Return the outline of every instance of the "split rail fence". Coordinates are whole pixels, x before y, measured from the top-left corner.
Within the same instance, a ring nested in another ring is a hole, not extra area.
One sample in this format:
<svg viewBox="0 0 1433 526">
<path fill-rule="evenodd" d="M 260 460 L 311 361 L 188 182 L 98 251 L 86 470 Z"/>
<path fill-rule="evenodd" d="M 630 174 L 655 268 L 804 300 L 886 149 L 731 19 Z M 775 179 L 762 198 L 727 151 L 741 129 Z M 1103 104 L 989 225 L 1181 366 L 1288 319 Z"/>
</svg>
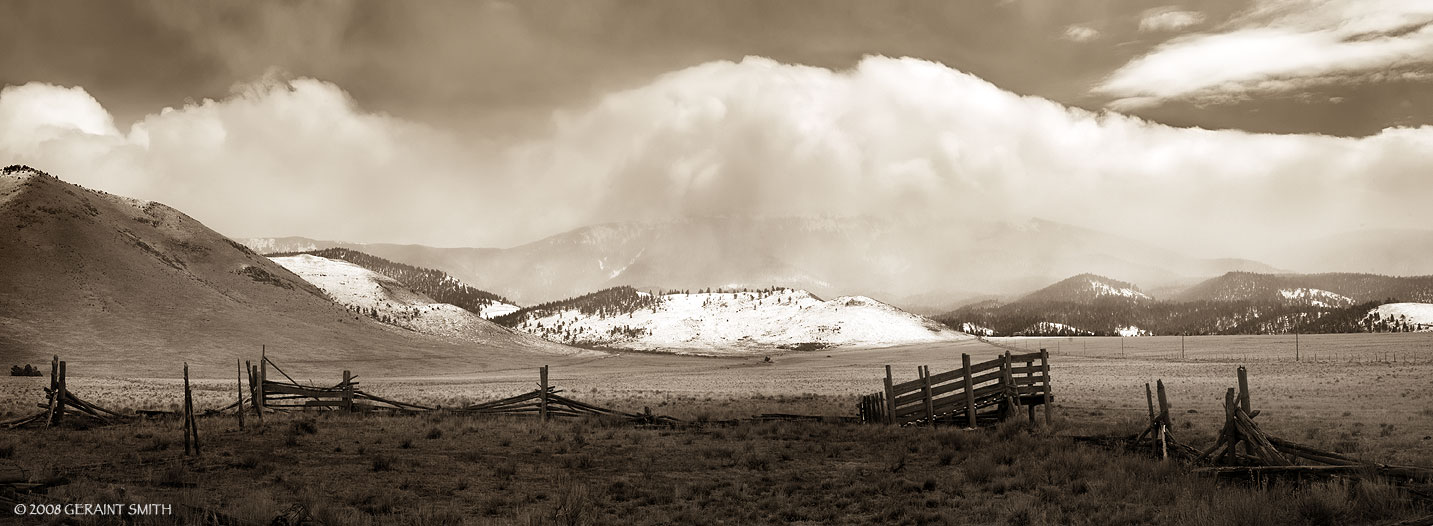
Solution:
<svg viewBox="0 0 1433 526">
<path fill-rule="evenodd" d="M 250 396 L 254 413 L 261 418 L 265 410 L 316 409 L 352 412 L 382 409 L 401 411 L 426 411 L 434 408 L 387 399 L 360 390 L 355 376 L 348 370 L 342 371 L 342 380 L 334 386 L 317 386 L 301 384 L 285 373 L 264 353 L 257 365 L 248 363 Z M 287 381 L 269 380 L 268 371 L 270 366 Z M 242 414 L 242 395 L 239 400 L 222 410 L 238 406 Z"/>
<path fill-rule="evenodd" d="M 883 392 L 863 396 L 858 408 L 861 422 L 903 426 L 917 424 L 934 425 L 938 423 L 961 424 L 972 428 L 1001 421 L 1014 415 L 1020 406 L 1028 407 L 1029 421 L 1035 422 L 1035 406 L 1044 406 L 1044 420 L 1048 424 L 1051 418 L 1050 407 L 1053 397 L 1051 390 L 1048 351 L 1042 348 L 1040 352 L 1013 355 L 1009 352 L 988 361 L 973 363 L 969 354 L 962 354 L 961 368 L 932 374 L 928 365 L 919 367 L 917 379 L 894 383 L 891 366 L 886 366 L 885 388 Z"/>
</svg>

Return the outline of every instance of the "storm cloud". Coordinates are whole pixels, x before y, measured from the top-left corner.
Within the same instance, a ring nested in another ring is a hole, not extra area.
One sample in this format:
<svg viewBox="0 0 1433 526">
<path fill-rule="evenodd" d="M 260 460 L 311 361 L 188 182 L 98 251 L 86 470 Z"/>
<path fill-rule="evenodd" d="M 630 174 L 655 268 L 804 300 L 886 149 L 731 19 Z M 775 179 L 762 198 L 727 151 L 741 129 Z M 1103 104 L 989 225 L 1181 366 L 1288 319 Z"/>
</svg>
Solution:
<svg viewBox="0 0 1433 526">
<path fill-rule="evenodd" d="M 9 139 L 0 142 L 0 158 L 29 163 L 80 184 L 175 206 L 229 235 L 297 235 L 363 241 L 413 242 L 447 246 L 507 246 L 592 223 L 712 215 L 789 216 L 795 215 L 876 216 L 947 222 L 955 229 L 967 221 L 1040 217 L 1077 224 L 1210 255 L 1235 257 L 1274 239 L 1296 239 L 1364 227 L 1408 227 L 1433 223 L 1426 201 L 1428 167 L 1433 166 L 1433 128 L 1391 128 L 1364 138 L 1176 128 L 1112 112 L 1096 113 L 1005 90 L 975 76 L 926 60 L 872 56 L 842 70 L 782 63 L 761 57 L 711 62 L 661 75 L 636 88 L 612 92 L 591 104 L 554 113 L 535 138 L 472 140 L 446 130 L 366 110 L 336 84 L 312 79 L 268 77 L 237 87 L 227 96 L 154 112 L 122 131 L 83 88 L 33 84 L 7 88 L 0 96 L 0 128 Z"/>
</svg>

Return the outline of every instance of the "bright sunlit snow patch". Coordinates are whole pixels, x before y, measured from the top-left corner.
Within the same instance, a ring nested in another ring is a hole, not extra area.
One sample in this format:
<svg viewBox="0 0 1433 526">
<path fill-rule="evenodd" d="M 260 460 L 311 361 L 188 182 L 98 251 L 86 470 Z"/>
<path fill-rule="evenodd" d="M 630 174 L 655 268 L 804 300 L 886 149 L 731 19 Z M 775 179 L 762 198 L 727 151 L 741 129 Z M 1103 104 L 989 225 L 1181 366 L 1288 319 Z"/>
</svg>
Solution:
<svg viewBox="0 0 1433 526">
<path fill-rule="evenodd" d="M 1286 302 L 1303 303 L 1317 307 L 1345 307 L 1355 303 L 1354 299 L 1325 290 L 1309 288 L 1298 288 L 1294 289 L 1279 289 L 1279 294 Z"/>
<path fill-rule="evenodd" d="M 1369 311 L 1368 316 L 1402 325 L 1413 331 L 1433 331 L 1433 304 L 1425 303 L 1392 303 L 1379 306 Z"/>
<path fill-rule="evenodd" d="M 1126 337 L 1146 336 L 1150 335 L 1149 331 L 1143 330 L 1136 326 L 1130 326 L 1126 327 L 1117 327 L 1116 331 L 1119 336 Z"/>
<path fill-rule="evenodd" d="M 464 341 L 487 342 L 497 334 L 507 338 L 513 335 L 506 329 L 482 318 L 498 316 L 517 310 L 516 306 L 493 302 L 480 316 L 454 305 L 434 302 L 431 298 L 413 291 L 396 280 L 346 261 L 304 254 L 304 255 L 269 258 L 324 291 L 335 301 L 360 314 L 421 333 Z"/>
<path fill-rule="evenodd" d="M 781 348 L 796 349 L 832 346 L 887 346 L 904 344 L 959 341 L 970 337 L 940 324 L 866 297 L 852 296 L 823 301 L 804 291 L 787 289 L 770 291 L 722 292 L 660 295 L 657 305 L 621 314 L 605 316 L 569 309 L 544 317 L 525 320 L 517 327 L 559 342 L 630 349 L 696 354 L 741 354 Z"/>
<path fill-rule="evenodd" d="M 1097 297 L 1106 296 L 1114 296 L 1143 299 L 1150 299 L 1150 297 L 1142 292 L 1131 288 L 1115 287 L 1103 282 L 1092 279 L 1089 282 L 1091 289 L 1094 290 Z"/>
</svg>

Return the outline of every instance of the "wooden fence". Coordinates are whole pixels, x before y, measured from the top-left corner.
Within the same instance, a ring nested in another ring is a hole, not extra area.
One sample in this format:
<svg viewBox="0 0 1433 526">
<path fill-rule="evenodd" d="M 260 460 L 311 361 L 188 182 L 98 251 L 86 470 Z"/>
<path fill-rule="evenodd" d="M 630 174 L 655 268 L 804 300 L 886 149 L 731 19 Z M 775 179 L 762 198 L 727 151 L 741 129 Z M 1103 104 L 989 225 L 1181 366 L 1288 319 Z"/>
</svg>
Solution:
<svg viewBox="0 0 1433 526">
<path fill-rule="evenodd" d="M 863 396 L 858 408 L 862 422 L 900 425 L 950 423 L 976 427 L 1008 418 L 1022 405 L 1027 407 L 1030 421 L 1035 422 L 1035 406 L 1045 406 L 1045 422 L 1050 423 L 1051 394 L 1048 352 L 1043 349 L 1036 353 L 1012 355 L 1008 352 L 994 359 L 973 364 L 968 354 L 962 354 L 962 368 L 932 374 L 928 365 L 919 367 L 917 379 L 899 383 L 894 382 L 891 366 L 886 366 L 885 389 L 881 392 Z"/>
<path fill-rule="evenodd" d="M 266 410 L 313 409 L 340 410 L 350 412 L 384 409 L 402 411 L 425 411 L 433 408 L 383 398 L 363 392 L 357 388 L 358 383 L 349 370 L 342 371 L 342 380 L 334 386 L 302 385 L 286 374 L 264 354 L 258 365 L 249 365 L 249 384 L 253 410 L 260 419 Z M 269 380 L 267 373 L 270 366 L 288 381 Z M 237 402 L 221 410 L 221 412 L 237 405 L 242 413 L 242 397 Z"/>
</svg>

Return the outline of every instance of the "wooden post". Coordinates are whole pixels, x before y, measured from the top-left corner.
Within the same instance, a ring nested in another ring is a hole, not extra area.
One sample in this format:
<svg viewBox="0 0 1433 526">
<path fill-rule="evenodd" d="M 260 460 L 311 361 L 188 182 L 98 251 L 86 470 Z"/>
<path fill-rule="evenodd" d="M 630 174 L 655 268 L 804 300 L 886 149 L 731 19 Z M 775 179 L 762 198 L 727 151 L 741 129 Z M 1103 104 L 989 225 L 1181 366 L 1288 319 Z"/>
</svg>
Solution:
<svg viewBox="0 0 1433 526">
<path fill-rule="evenodd" d="M 1237 400 L 1239 408 L 1249 415 L 1253 416 L 1247 378 L 1247 372 L 1245 367 L 1241 365 L 1237 370 L 1238 388 Z M 1255 453 L 1252 442 L 1245 440 L 1244 445 L 1245 453 L 1251 455 Z"/>
<path fill-rule="evenodd" d="M 1002 375 L 1002 383 L 1005 389 L 1005 405 L 1001 420 L 1008 419 L 1015 410 L 1015 404 L 1018 400 L 1018 394 L 1015 390 L 1011 368 L 1011 353 L 1007 350 L 1003 356 L 1000 368 Z"/>
<path fill-rule="evenodd" d="M 1049 354 L 1042 348 L 1041 355 L 1041 371 L 1045 379 L 1042 387 L 1043 395 L 1044 415 L 1046 425 L 1051 424 L 1052 416 L 1052 391 L 1050 370 L 1049 365 Z"/>
<path fill-rule="evenodd" d="M 353 412 L 353 394 L 354 390 L 351 381 L 351 372 L 348 370 L 343 370 L 343 381 L 344 389 L 342 397 L 343 410 L 346 412 Z"/>
<path fill-rule="evenodd" d="M 540 370 L 540 387 L 541 391 L 540 412 L 541 419 L 545 422 L 548 418 L 548 366 L 544 365 Z"/>
<path fill-rule="evenodd" d="M 1165 388 L 1161 379 L 1156 380 L 1156 395 L 1159 403 L 1158 428 L 1158 437 L 1160 448 L 1161 458 L 1167 458 L 1167 430 L 1169 426 L 1169 408 Z"/>
<path fill-rule="evenodd" d="M 243 375 L 240 367 L 242 367 L 240 360 L 236 358 L 236 382 L 237 402 L 236 411 L 239 429 L 242 431 L 244 427 L 243 385 Z"/>
<path fill-rule="evenodd" d="M 886 411 L 886 399 L 884 393 L 876 393 L 874 403 L 875 417 L 873 421 L 884 424 L 888 423 Z"/>
<path fill-rule="evenodd" d="M 1238 393 L 1240 407 L 1247 413 L 1252 414 L 1251 402 L 1249 393 L 1246 367 L 1240 366 L 1237 371 L 1239 394 Z"/>
<path fill-rule="evenodd" d="M 66 362 L 62 360 L 58 362 L 58 387 L 55 404 L 54 423 L 58 426 L 61 422 L 65 409 L 67 391 L 66 368 Z"/>
<path fill-rule="evenodd" d="M 190 455 L 192 447 L 191 440 L 191 430 L 193 425 L 192 412 L 192 400 L 189 382 L 188 366 L 186 361 L 183 367 L 184 392 L 183 415 L 184 453 L 185 456 Z"/>
<path fill-rule="evenodd" d="M 1159 406 L 1159 418 L 1165 425 L 1169 425 L 1169 408 L 1165 388 L 1161 378 L 1156 383 L 1156 394 Z"/>
<path fill-rule="evenodd" d="M 1149 420 L 1151 427 L 1157 423 L 1156 415 L 1151 387 L 1149 383 L 1145 383 L 1147 399 Z"/>
<path fill-rule="evenodd" d="M 1295 334 L 1296 340 L 1295 338 L 1296 348 L 1296 362 L 1300 361 L 1299 341 L 1299 337 L 1298 333 Z"/>
<path fill-rule="evenodd" d="M 884 386 L 885 392 L 885 422 L 888 426 L 894 424 L 895 406 L 895 397 L 893 394 L 893 385 L 892 370 L 890 365 L 885 365 L 885 372 Z"/>
<path fill-rule="evenodd" d="M 266 347 L 261 345 L 261 358 L 259 366 L 259 375 L 256 400 L 256 404 L 261 414 L 267 408 L 266 400 L 265 387 L 267 368 Z"/>
<path fill-rule="evenodd" d="M 59 365 L 58 355 L 52 356 L 51 373 L 51 379 L 45 419 L 45 427 L 47 428 L 54 423 L 55 418 L 56 404 L 59 400 Z"/>
<path fill-rule="evenodd" d="M 922 366 L 919 371 L 922 382 L 922 388 L 924 401 L 926 420 L 928 425 L 934 427 L 935 423 L 934 418 L 932 390 L 931 388 L 929 366 Z"/>
<path fill-rule="evenodd" d="M 971 359 L 969 353 L 962 353 L 962 360 L 966 406 L 966 412 L 968 427 L 973 429 L 977 427 L 973 379 L 971 368 Z"/>
<path fill-rule="evenodd" d="M 1226 392 L 1225 401 L 1226 422 L 1224 432 L 1227 437 L 1227 445 L 1220 457 L 1224 459 L 1232 458 L 1236 450 L 1237 444 L 1240 438 L 1235 421 L 1235 411 L 1238 406 L 1236 388 L 1228 388 Z"/>
<path fill-rule="evenodd" d="M 1035 386 L 1033 379 L 1034 376 L 1033 371 L 1034 361 L 1029 359 L 1026 363 L 1026 369 L 1027 389 L 1033 390 Z M 1028 420 L 1031 424 L 1035 423 L 1035 404 L 1032 403 L 1027 405 L 1028 413 Z M 1041 351 L 1042 355 L 1045 351 L 1042 347 Z"/>
<path fill-rule="evenodd" d="M 259 386 L 259 365 L 252 365 L 249 370 L 250 376 L 249 378 L 251 391 L 251 405 L 255 411 L 258 424 L 263 427 L 263 398 Z"/>
</svg>

